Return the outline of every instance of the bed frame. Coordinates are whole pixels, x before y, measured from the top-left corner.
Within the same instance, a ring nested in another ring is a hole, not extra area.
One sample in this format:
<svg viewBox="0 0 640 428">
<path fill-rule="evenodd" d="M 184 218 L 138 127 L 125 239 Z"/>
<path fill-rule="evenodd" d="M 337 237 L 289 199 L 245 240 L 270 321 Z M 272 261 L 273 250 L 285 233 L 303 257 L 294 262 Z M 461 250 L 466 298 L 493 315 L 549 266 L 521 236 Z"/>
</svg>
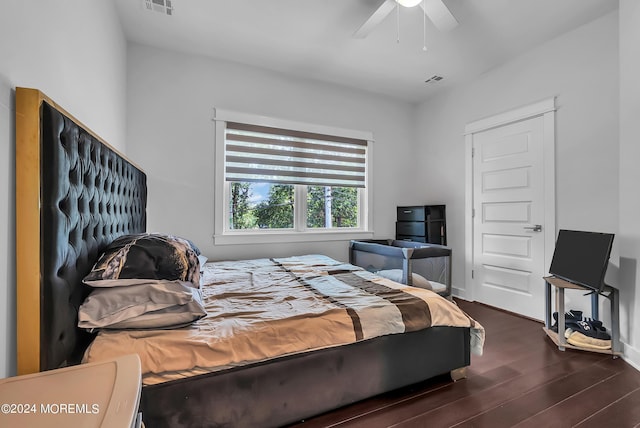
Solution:
<svg viewBox="0 0 640 428">
<path fill-rule="evenodd" d="M 77 310 L 89 291 L 81 282 L 105 246 L 121 234 L 144 232 L 146 228 L 146 177 L 142 171 L 36 89 L 17 88 L 16 94 L 16 209 L 18 374 L 32 373 L 78 363 L 92 336 L 77 327 Z M 145 423 L 154 427 L 228 426 L 279 426 L 295 422 L 369 397 L 446 373 L 451 373 L 453 378 L 464 377 L 464 368 L 470 364 L 469 328 L 435 327 L 415 332 L 386 336 L 345 346 L 278 358 L 269 361 L 144 387 L 140 405 Z"/>
</svg>

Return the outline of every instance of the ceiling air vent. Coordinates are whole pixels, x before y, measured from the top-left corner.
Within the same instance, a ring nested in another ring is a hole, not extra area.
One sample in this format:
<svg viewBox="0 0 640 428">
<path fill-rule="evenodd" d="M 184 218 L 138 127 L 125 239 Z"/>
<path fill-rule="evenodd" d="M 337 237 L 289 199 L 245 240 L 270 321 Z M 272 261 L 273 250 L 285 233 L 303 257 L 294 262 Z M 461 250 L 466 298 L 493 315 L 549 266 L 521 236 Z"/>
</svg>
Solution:
<svg viewBox="0 0 640 428">
<path fill-rule="evenodd" d="M 172 0 L 142 0 L 143 6 L 146 10 L 158 12 L 168 15 L 173 15 Z"/>
<path fill-rule="evenodd" d="M 443 77 L 442 76 L 434 75 L 426 80 L 425 79 L 425 83 L 434 83 L 439 81 L 443 79 Z"/>
</svg>

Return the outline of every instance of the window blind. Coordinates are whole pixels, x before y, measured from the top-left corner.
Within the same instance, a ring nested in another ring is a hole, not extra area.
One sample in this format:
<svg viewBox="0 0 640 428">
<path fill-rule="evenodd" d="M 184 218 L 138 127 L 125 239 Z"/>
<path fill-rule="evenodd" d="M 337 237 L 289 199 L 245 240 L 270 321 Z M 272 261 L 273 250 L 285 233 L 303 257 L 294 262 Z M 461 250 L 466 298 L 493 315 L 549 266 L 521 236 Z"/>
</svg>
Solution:
<svg viewBox="0 0 640 428">
<path fill-rule="evenodd" d="M 357 187 L 366 187 L 366 169 L 367 141 L 358 139 L 232 122 L 227 122 L 225 134 L 225 181 L 256 182 L 265 182 L 285 184 L 300 184 L 318 186 Z"/>
</svg>

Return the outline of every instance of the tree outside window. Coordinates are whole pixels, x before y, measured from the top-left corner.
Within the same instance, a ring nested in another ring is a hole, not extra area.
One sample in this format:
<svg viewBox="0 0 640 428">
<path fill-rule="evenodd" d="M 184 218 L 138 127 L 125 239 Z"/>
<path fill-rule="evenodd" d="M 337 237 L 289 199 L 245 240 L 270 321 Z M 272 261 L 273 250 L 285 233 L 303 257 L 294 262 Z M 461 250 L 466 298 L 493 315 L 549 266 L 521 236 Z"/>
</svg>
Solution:
<svg viewBox="0 0 640 428">
<path fill-rule="evenodd" d="M 296 185 L 262 183 L 232 182 L 230 186 L 229 215 L 230 229 L 293 229 L 295 216 L 296 205 L 294 197 Z M 306 227 L 315 229 L 330 228 L 357 228 L 359 215 L 359 197 L 357 188 L 347 187 L 313 186 L 303 186 L 306 193 L 306 208 L 307 216 Z M 300 205 L 296 209 L 303 209 Z"/>
</svg>

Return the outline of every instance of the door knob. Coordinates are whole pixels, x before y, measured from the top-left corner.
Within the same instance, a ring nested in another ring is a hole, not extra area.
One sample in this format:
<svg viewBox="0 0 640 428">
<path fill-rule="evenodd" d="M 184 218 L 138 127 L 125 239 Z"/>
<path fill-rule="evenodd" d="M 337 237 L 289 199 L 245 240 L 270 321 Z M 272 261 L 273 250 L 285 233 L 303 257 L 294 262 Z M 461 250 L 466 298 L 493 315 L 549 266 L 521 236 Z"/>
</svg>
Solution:
<svg viewBox="0 0 640 428">
<path fill-rule="evenodd" d="M 538 232 L 542 231 L 542 225 L 538 224 L 531 226 L 524 226 L 524 227 L 525 230 L 529 230 L 534 232 Z"/>
</svg>

